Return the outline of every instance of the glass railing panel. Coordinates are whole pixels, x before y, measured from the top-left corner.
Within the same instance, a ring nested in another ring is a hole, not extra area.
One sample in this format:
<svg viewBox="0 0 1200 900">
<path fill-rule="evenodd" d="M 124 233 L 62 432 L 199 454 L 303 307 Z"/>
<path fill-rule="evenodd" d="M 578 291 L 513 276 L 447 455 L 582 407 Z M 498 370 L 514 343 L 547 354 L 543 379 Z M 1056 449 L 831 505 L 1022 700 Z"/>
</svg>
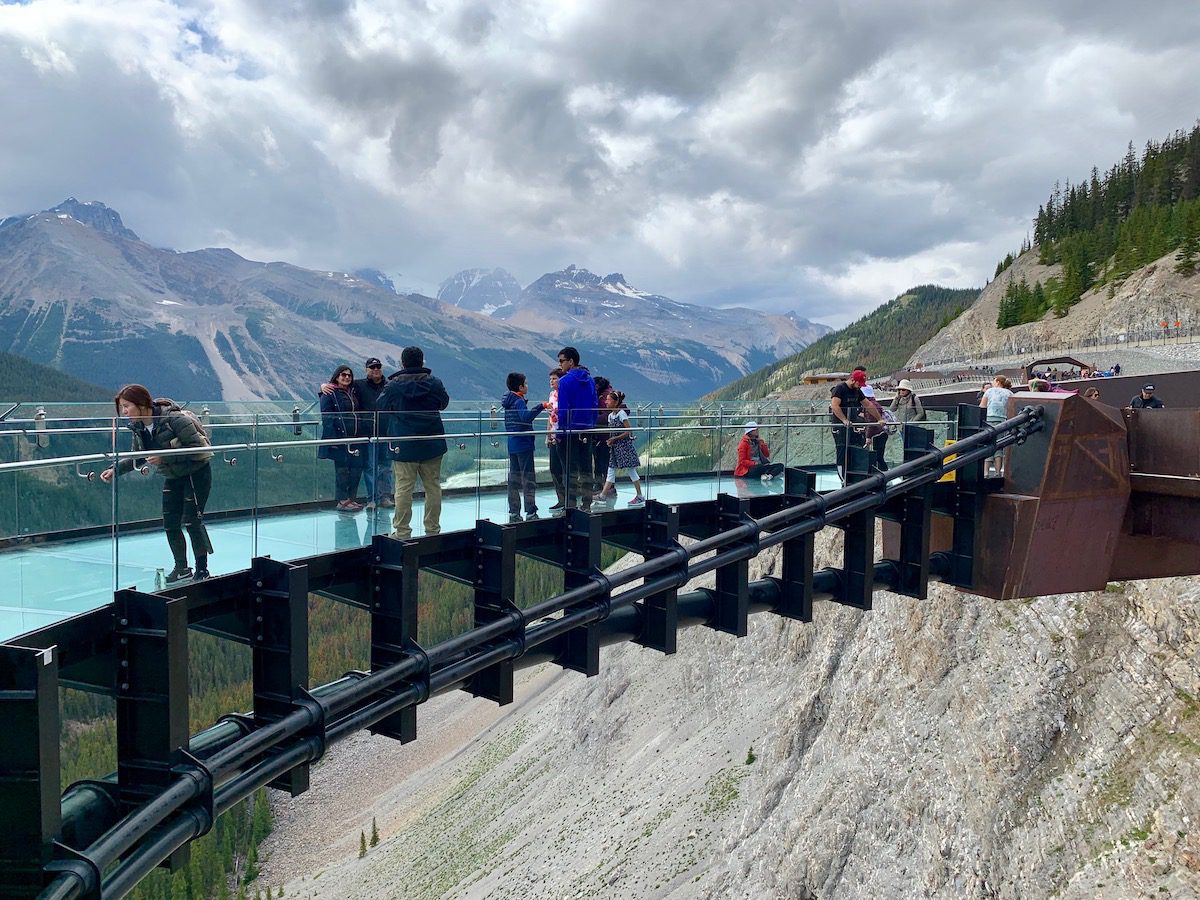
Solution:
<svg viewBox="0 0 1200 900">
<path fill-rule="evenodd" d="M 438 526 L 444 531 L 449 531 L 472 527 L 480 516 L 479 493 L 485 442 L 496 439 L 491 436 L 493 426 L 487 412 L 449 409 L 442 416 L 447 449 L 441 460 L 440 479 L 442 490 L 442 510 Z M 424 534 L 424 489 L 419 482 L 415 488 L 414 510 L 412 526 L 414 536 Z M 490 477 L 497 477 L 493 465 Z"/>
<path fill-rule="evenodd" d="M 108 503 L 108 492 L 78 475 L 74 462 L 46 464 L 14 470 L 0 476 L 6 485 L 0 492 L 5 511 L 4 538 L 0 540 L 0 583 L 5 587 L 0 595 L 0 640 L 44 626 L 111 601 L 114 584 L 112 545 L 108 525 L 102 524 L 92 528 L 59 528 L 71 520 L 50 513 L 51 504 L 69 511 L 73 502 L 87 507 L 97 520 L 103 518 L 102 507 Z M 154 567 L 127 567 L 120 572 L 124 583 L 152 589 Z M 38 507 L 44 508 L 45 516 L 35 516 Z M 12 535 L 13 530 L 24 531 L 24 535 Z"/>
<path fill-rule="evenodd" d="M 478 518 L 501 523 L 509 521 L 508 489 L 509 471 L 508 434 L 505 429 L 502 409 L 481 418 L 479 426 L 482 430 L 476 443 L 476 477 L 475 487 L 478 510 Z M 524 508 L 521 492 L 516 494 L 517 514 L 523 518 Z"/>
<path fill-rule="evenodd" d="M 358 546 L 361 540 L 361 525 L 352 521 L 342 522 L 336 508 L 336 476 L 334 462 L 318 457 L 323 422 L 320 414 L 310 410 L 296 421 L 289 413 L 257 416 L 254 423 L 255 449 L 253 455 L 253 467 L 256 477 L 250 504 L 253 511 L 249 517 L 254 537 L 254 555 L 284 560 L 300 559 L 317 553 Z"/>
</svg>

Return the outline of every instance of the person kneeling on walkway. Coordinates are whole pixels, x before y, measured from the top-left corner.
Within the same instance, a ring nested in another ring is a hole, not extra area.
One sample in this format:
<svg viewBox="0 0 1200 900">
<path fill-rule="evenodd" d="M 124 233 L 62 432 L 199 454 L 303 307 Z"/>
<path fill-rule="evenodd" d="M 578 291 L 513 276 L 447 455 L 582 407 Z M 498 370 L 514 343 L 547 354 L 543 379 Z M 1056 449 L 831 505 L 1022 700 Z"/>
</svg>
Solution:
<svg viewBox="0 0 1200 900">
<path fill-rule="evenodd" d="M 784 464 L 770 462 L 770 451 L 766 442 L 759 437 L 758 424 L 752 420 L 744 424 L 744 435 L 738 446 L 738 461 L 734 471 L 735 477 L 748 478 L 760 477 L 764 481 L 769 481 L 784 472 Z"/>
</svg>

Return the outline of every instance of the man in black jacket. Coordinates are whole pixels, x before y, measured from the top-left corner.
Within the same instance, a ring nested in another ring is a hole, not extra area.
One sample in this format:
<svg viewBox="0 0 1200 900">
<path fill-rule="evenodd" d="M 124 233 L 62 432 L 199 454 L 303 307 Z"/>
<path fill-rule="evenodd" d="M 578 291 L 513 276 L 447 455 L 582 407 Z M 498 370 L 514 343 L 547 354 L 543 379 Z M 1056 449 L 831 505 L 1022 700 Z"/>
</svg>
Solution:
<svg viewBox="0 0 1200 900">
<path fill-rule="evenodd" d="M 1155 386 L 1152 384 L 1145 384 L 1138 395 L 1133 398 L 1130 403 L 1131 408 L 1159 409 L 1164 408 L 1164 404 L 1162 400 L 1155 396 Z"/>
<path fill-rule="evenodd" d="M 393 537 L 402 540 L 410 538 L 412 506 L 416 480 L 420 478 L 425 495 L 424 512 L 424 531 L 427 535 L 440 533 L 440 514 L 442 502 L 440 479 L 442 457 L 447 451 L 444 426 L 440 414 L 448 405 L 449 397 L 443 383 L 424 367 L 423 350 L 411 345 L 401 352 L 401 370 L 391 375 L 378 400 L 381 430 L 397 440 L 391 442 L 395 485 L 395 510 L 393 518 Z"/>
</svg>

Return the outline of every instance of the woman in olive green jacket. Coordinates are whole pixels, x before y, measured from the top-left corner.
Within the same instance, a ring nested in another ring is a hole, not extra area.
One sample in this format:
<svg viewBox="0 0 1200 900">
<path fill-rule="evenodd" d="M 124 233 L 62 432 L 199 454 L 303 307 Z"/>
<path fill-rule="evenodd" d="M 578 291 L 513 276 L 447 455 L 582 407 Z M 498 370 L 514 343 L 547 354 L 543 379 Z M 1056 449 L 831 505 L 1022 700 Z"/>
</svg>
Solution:
<svg viewBox="0 0 1200 900">
<path fill-rule="evenodd" d="M 208 559 L 212 546 L 203 521 L 203 513 L 212 485 L 209 442 L 198 420 L 169 399 L 152 399 L 148 389 L 138 383 L 124 386 L 114 399 L 118 416 L 126 417 L 133 436 L 132 448 L 135 453 L 145 451 L 147 456 L 122 459 L 116 468 L 110 468 L 101 473 L 101 479 L 107 483 L 117 474 L 125 474 L 146 463 L 154 465 L 165 479 L 162 504 L 164 531 L 174 559 L 174 568 L 165 580 L 168 585 L 194 578 L 198 580 L 209 577 Z M 188 565 L 187 546 L 183 532 L 185 527 L 190 537 L 196 564 L 195 571 Z M 153 452 L 197 447 L 197 453 L 157 456 Z"/>
</svg>

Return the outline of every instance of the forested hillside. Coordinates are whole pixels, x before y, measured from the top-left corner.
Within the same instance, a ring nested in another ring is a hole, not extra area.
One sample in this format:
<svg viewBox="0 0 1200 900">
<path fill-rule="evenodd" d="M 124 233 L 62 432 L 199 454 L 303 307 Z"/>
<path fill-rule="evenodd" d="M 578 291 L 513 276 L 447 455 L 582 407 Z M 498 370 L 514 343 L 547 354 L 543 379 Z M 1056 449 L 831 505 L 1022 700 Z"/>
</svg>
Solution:
<svg viewBox="0 0 1200 900">
<path fill-rule="evenodd" d="M 822 337 L 804 350 L 750 374 L 711 394 L 709 398 L 718 400 L 757 399 L 796 384 L 805 371 L 847 371 L 860 363 L 874 376 L 892 372 L 902 367 L 916 349 L 973 303 L 979 295 L 978 289 L 954 289 L 931 285 L 914 287 L 843 329 Z"/>
<path fill-rule="evenodd" d="M 110 400 L 113 395 L 112 391 L 72 377 L 56 369 L 35 363 L 23 357 L 0 351 L 0 402 L 33 401 L 53 402 Z"/>
<path fill-rule="evenodd" d="M 1176 250 L 1175 271 L 1188 277 L 1196 271 L 1200 249 L 1200 124 L 1187 133 L 1180 130 L 1162 143 L 1148 142 L 1139 160 L 1131 142 L 1125 157 L 1102 176 L 1097 168 L 1080 184 L 1058 185 L 1035 217 L 1033 241 L 1042 265 L 1061 264 L 1061 273 L 1030 285 L 1026 280 L 1010 281 L 1000 305 L 996 326 L 1003 328 L 1035 321 L 1050 311 L 1061 318 L 1089 291 L 1108 284 L 1110 292 L 1134 271 Z M 997 276 L 1011 264 L 1013 254 L 997 265 Z"/>
</svg>

